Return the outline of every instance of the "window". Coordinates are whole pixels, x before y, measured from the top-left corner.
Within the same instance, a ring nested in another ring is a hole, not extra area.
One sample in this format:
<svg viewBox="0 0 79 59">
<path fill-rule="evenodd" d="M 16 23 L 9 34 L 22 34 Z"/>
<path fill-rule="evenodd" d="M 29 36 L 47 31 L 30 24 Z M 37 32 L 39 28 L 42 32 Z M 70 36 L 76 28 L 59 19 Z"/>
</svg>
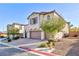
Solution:
<svg viewBox="0 0 79 59">
<path fill-rule="evenodd" d="M 30 19 L 30 24 L 32 24 L 32 19 Z"/>
<path fill-rule="evenodd" d="M 48 14 L 47 19 L 48 20 L 50 20 L 50 16 Z"/>
<path fill-rule="evenodd" d="M 32 18 L 30 21 L 30 24 L 36 24 L 38 20 L 37 21 L 37 17 L 34 17 L 36 18 Z"/>
</svg>

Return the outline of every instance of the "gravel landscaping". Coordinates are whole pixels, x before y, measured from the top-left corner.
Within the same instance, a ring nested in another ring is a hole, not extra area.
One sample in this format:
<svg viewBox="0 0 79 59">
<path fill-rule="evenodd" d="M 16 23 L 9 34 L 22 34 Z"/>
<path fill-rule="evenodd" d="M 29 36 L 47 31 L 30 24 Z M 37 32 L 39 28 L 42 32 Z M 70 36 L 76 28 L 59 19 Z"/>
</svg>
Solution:
<svg viewBox="0 0 79 59">
<path fill-rule="evenodd" d="M 55 45 L 56 50 L 52 53 L 60 54 L 58 55 L 65 56 L 79 56 L 79 39 L 77 38 L 78 39 L 74 38 L 75 39 L 69 38 L 65 38 L 61 41 L 60 42 L 56 42 L 56 47 Z"/>
</svg>

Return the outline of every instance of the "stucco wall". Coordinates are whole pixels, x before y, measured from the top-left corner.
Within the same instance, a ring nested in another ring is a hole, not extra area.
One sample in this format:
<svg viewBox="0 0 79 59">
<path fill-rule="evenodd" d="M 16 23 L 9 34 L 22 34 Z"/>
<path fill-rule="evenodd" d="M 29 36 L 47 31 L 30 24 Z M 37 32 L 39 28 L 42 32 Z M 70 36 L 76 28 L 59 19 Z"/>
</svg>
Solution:
<svg viewBox="0 0 79 59">
<path fill-rule="evenodd" d="M 28 24 L 29 23 L 27 27 L 27 31 L 29 31 L 33 29 L 39 29 L 40 28 L 39 24 L 40 26 L 39 14 L 32 14 L 34 15 L 30 16 L 28 20 L 29 20 Z M 30 20 L 33 18 L 34 18 L 37 17 L 37 22 L 39 23 L 34 24 L 30 24 Z"/>
<path fill-rule="evenodd" d="M 49 13 L 51 14 L 40 15 L 40 24 L 43 20 L 47 20 L 47 16 L 49 15 L 51 20 L 52 18 L 53 20 L 54 14 L 53 13 Z"/>
<path fill-rule="evenodd" d="M 15 23 L 14 27 L 19 29 L 20 27 L 20 25 L 16 25 Z"/>
<path fill-rule="evenodd" d="M 37 17 L 38 20 L 37 21 L 38 23 L 33 25 L 39 25 L 39 18 L 39 14 L 32 14 L 29 18 L 29 25 L 31 25 L 30 22 L 31 19 Z"/>
<path fill-rule="evenodd" d="M 66 23 L 64 28 L 61 30 L 65 33 L 63 34 L 67 34 L 68 36 L 69 32 L 69 25 Z"/>
</svg>

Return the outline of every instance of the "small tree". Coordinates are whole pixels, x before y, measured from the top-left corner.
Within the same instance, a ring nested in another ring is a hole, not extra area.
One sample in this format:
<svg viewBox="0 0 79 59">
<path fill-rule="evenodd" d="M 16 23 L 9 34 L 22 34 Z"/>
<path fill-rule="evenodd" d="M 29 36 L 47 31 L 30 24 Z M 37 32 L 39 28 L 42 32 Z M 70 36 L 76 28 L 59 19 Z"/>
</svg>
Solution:
<svg viewBox="0 0 79 59">
<path fill-rule="evenodd" d="M 9 35 L 12 35 L 14 39 L 15 35 L 18 35 L 19 33 L 19 29 L 14 27 L 10 28 L 12 29 L 9 29 L 8 33 L 9 31 Z"/>
<path fill-rule="evenodd" d="M 47 33 L 47 35 L 49 38 L 48 43 L 51 39 L 52 41 L 50 42 L 54 42 L 54 35 L 58 32 L 64 27 L 65 23 L 66 22 L 62 19 L 60 19 L 54 18 L 56 19 L 44 20 L 41 22 L 41 27 L 43 31 Z"/>
</svg>

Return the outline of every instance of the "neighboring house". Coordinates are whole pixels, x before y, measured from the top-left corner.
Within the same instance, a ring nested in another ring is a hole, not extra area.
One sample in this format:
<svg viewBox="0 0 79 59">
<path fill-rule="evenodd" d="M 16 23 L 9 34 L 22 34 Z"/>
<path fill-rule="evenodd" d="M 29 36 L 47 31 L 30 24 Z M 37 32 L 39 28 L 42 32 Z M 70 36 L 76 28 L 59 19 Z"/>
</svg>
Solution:
<svg viewBox="0 0 79 59">
<path fill-rule="evenodd" d="M 5 32 L 0 32 L 0 37 L 7 37 L 7 33 Z"/>
<path fill-rule="evenodd" d="M 61 16 L 54 10 L 55 11 L 45 12 L 33 12 L 30 16 L 29 14 L 28 19 L 29 23 L 27 27 L 26 25 L 27 37 L 27 38 L 34 39 L 42 39 L 40 40 L 46 39 L 46 34 L 40 27 L 41 21 L 44 20 L 49 20 L 50 19 L 55 20 L 53 18 L 55 17 L 59 19 L 59 18 L 63 19 L 65 19 Z M 64 21 L 67 22 L 65 24 L 65 26 L 61 31 L 66 35 L 70 34 L 69 33 L 69 26 L 68 22 Z"/>
<path fill-rule="evenodd" d="M 22 24 L 15 23 L 11 24 L 8 24 L 7 27 L 7 34 L 8 32 L 13 26 L 18 29 L 19 29 L 19 36 L 25 38 L 26 37 L 25 34 L 25 26 L 27 25 Z M 10 36 L 11 38 L 11 35 Z"/>
</svg>

